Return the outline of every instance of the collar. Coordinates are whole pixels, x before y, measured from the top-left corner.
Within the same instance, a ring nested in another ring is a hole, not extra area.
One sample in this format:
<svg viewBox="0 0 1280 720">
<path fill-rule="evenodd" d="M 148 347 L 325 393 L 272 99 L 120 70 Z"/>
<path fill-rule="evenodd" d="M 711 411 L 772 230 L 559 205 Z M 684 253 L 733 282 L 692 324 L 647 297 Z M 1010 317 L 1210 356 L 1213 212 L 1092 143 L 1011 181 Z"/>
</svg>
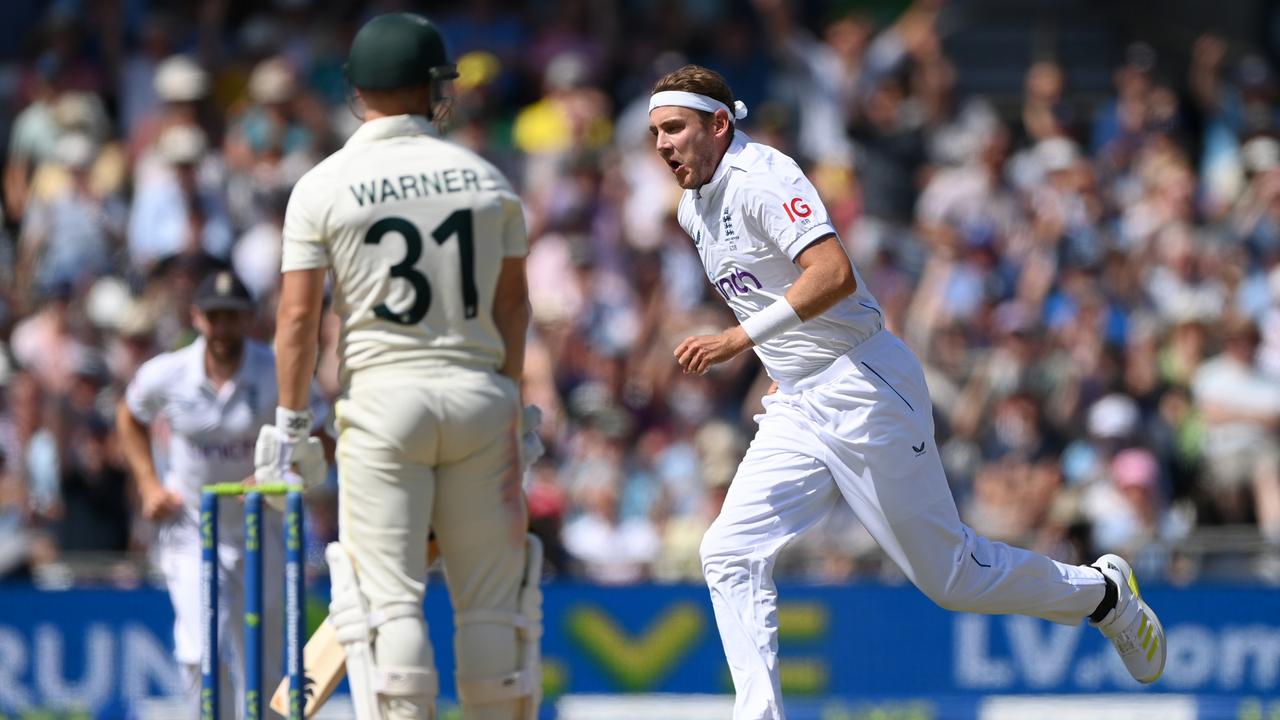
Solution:
<svg viewBox="0 0 1280 720">
<path fill-rule="evenodd" d="M 200 383 L 201 387 L 211 388 L 212 386 L 206 370 L 205 360 L 207 345 L 205 337 L 200 335 L 190 345 L 194 360 L 192 370 Z M 229 380 L 230 384 L 234 386 L 239 386 L 244 378 L 249 373 L 250 353 L 250 342 L 247 337 L 242 346 L 242 351 L 241 361 L 236 371 Z"/>
<path fill-rule="evenodd" d="M 712 191 L 728 174 L 730 168 L 747 169 L 747 163 L 743 153 L 751 139 L 745 132 L 735 129 L 734 135 L 712 178 L 706 183 L 695 190 L 695 196 L 700 197 L 703 190 Z"/>
<path fill-rule="evenodd" d="M 378 118 L 364 122 L 347 141 L 346 146 L 368 143 L 374 141 L 396 137 L 422 135 L 437 137 L 437 132 L 434 126 L 426 117 L 419 115 L 397 115 Z"/>
</svg>

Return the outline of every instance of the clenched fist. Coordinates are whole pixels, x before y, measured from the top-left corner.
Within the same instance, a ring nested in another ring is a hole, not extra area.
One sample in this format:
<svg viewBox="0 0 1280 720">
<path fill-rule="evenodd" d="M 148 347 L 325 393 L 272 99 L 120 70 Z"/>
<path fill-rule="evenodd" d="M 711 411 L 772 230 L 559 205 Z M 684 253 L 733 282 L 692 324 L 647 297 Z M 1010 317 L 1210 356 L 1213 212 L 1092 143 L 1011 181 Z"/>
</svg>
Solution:
<svg viewBox="0 0 1280 720">
<path fill-rule="evenodd" d="M 750 338 L 740 326 L 735 326 L 717 335 L 693 336 L 685 339 L 674 351 L 675 357 L 686 373 L 703 374 L 713 365 L 729 360 L 752 345 Z"/>
</svg>

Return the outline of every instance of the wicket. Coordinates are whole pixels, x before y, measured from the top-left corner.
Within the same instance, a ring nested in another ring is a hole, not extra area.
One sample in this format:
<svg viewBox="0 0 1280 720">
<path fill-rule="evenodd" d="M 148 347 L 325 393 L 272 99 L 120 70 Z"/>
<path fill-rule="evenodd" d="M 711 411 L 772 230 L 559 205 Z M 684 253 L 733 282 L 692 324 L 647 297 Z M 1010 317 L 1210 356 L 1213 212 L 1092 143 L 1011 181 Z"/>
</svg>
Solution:
<svg viewBox="0 0 1280 720">
<path fill-rule="evenodd" d="M 202 612 L 204 624 L 204 640 L 202 663 L 201 720 L 219 720 L 218 615 L 218 503 L 223 496 L 245 496 L 245 720 L 262 720 L 265 697 L 261 686 L 263 577 L 262 572 L 263 495 L 286 496 L 284 524 L 285 548 L 285 652 L 289 685 L 288 720 L 303 720 L 304 694 L 303 645 L 305 641 L 304 622 L 303 531 L 302 485 L 290 483 L 251 485 L 239 483 L 205 485 L 202 492 L 201 518 L 202 570 Z"/>
</svg>

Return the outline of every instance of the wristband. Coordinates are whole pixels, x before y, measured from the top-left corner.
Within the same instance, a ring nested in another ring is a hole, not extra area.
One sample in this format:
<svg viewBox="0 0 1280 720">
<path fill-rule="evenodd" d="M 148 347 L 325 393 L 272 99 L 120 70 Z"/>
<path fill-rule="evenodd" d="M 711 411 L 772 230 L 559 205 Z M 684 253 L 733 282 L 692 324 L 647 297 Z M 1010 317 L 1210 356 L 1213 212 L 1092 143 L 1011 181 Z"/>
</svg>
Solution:
<svg viewBox="0 0 1280 720">
<path fill-rule="evenodd" d="M 303 439 L 309 435 L 313 424 L 313 417 L 310 410 L 294 410 L 279 406 L 276 410 L 276 418 L 275 427 L 291 441 L 297 441 Z"/>
<path fill-rule="evenodd" d="M 759 312 L 752 315 L 742 322 L 740 326 L 758 347 L 762 344 L 785 332 L 795 329 L 803 322 L 787 299 L 784 296 Z"/>
</svg>

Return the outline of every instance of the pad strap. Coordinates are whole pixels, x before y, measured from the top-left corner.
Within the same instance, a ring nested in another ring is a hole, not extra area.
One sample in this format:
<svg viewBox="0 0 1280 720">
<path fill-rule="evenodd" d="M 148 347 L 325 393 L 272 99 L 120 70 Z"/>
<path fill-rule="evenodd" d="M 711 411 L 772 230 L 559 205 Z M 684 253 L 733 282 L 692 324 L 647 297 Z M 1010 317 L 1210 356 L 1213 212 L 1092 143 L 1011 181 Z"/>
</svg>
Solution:
<svg viewBox="0 0 1280 720">
<path fill-rule="evenodd" d="M 523 631 L 527 631 L 531 623 L 521 614 L 495 610 L 477 609 L 458 614 L 455 621 L 458 625 L 479 624 L 511 625 Z"/>
<path fill-rule="evenodd" d="M 377 671 L 376 690 L 380 695 L 402 697 L 416 697 L 425 696 L 434 697 L 438 695 L 438 679 L 436 673 L 422 668 L 408 667 L 383 668 L 378 667 Z"/>
<path fill-rule="evenodd" d="M 486 678 L 466 679 L 457 679 L 458 698 L 465 704 L 480 704 L 512 700 L 530 696 L 534 689 L 535 674 L 524 670 L 520 670 L 508 674 Z"/>
<path fill-rule="evenodd" d="M 375 629 L 392 620 L 408 617 L 421 617 L 422 607 L 413 603 L 402 603 L 392 603 L 370 610 L 367 621 L 370 629 Z"/>
</svg>

